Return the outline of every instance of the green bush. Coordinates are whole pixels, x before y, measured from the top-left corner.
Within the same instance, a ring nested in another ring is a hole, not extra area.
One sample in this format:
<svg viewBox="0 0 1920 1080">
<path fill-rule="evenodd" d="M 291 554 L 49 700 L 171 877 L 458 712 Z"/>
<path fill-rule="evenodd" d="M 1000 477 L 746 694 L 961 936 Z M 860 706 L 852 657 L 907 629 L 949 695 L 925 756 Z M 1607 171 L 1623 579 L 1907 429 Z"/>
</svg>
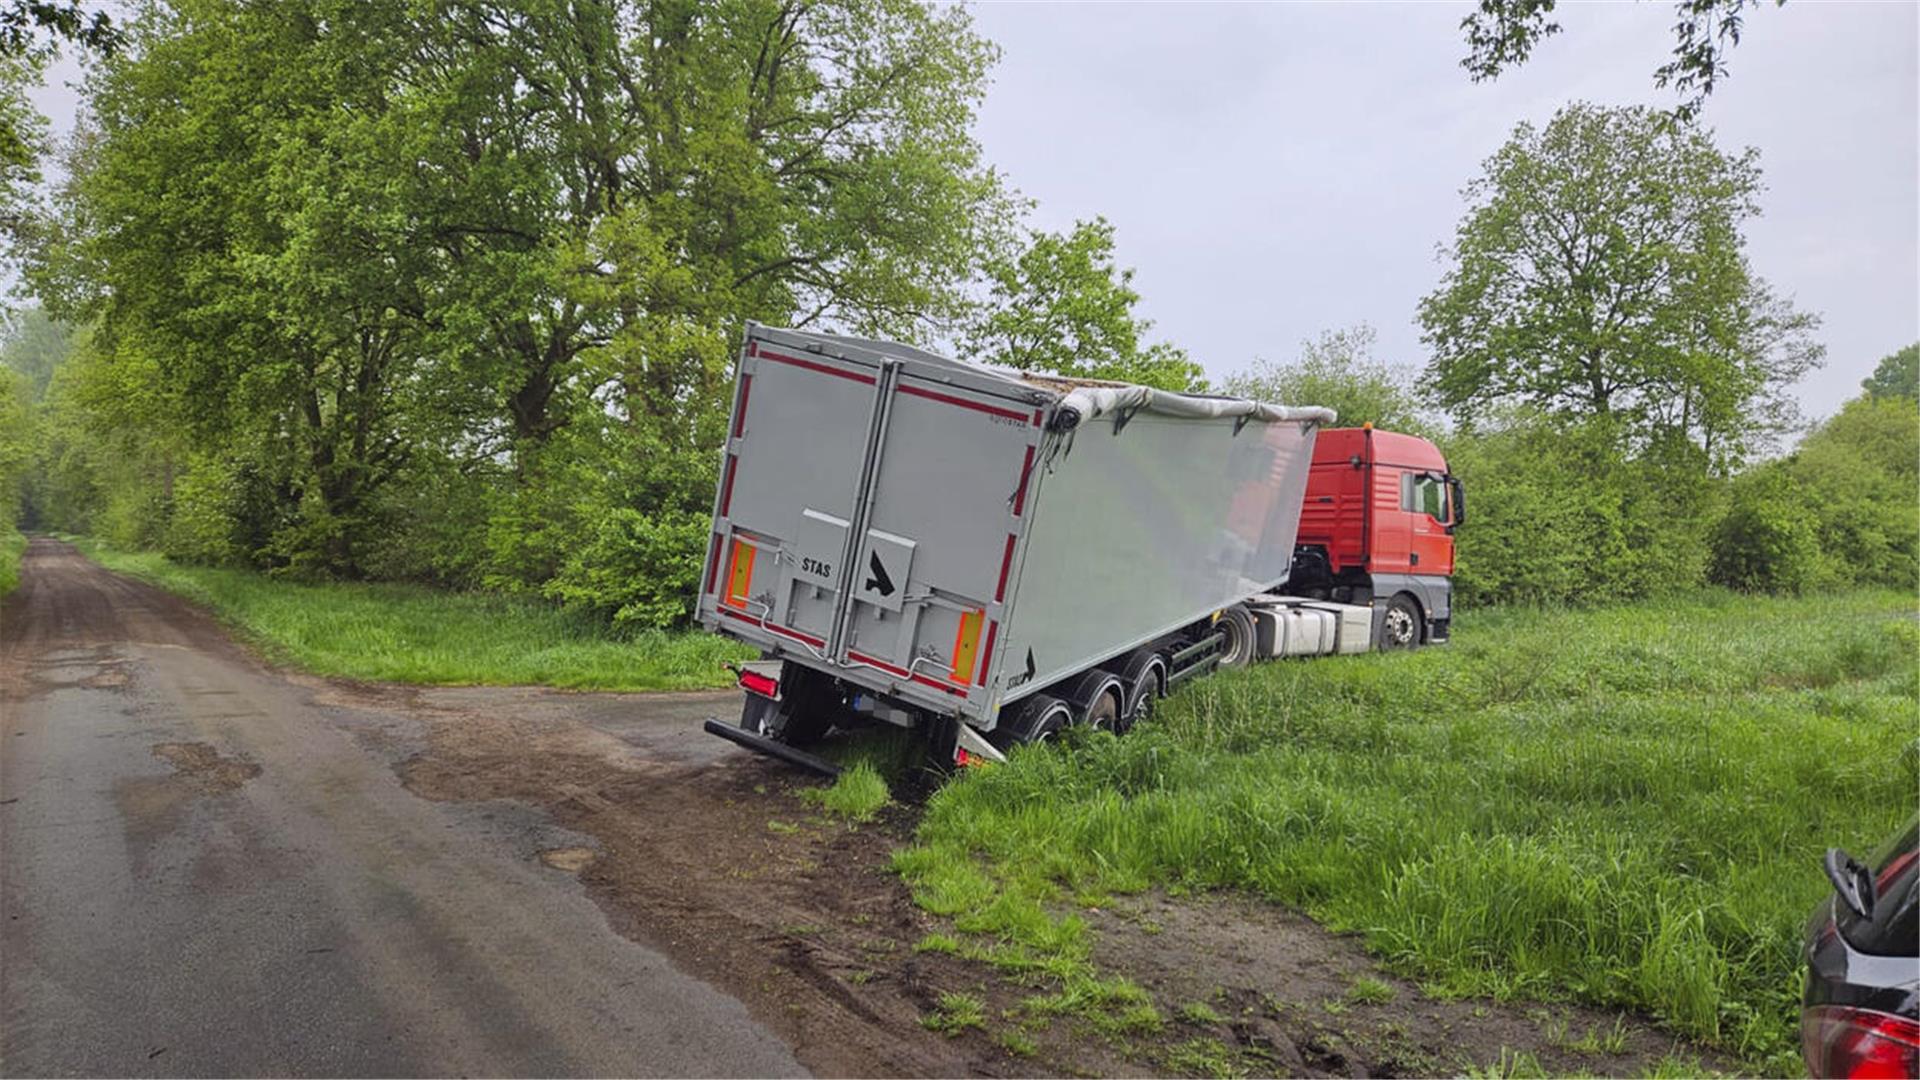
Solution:
<svg viewBox="0 0 1920 1080">
<path fill-rule="evenodd" d="M 1450 469 L 1466 482 L 1468 519 L 1457 532 L 1456 589 L 1460 605 L 1589 603 L 1655 596 L 1698 587 L 1705 580 L 1705 538 L 1719 514 L 1721 495 L 1699 452 L 1685 445 L 1628 447 L 1618 428 L 1603 422 L 1577 423 L 1513 411 L 1481 431 L 1453 436 L 1444 445 Z"/>
<path fill-rule="evenodd" d="M 1920 492 L 1920 404 L 1907 397 L 1857 398 L 1810 434 L 1783 467 L 1794 483 L 1794 503 L 1810 516 L 1819 546 L 1833 576 L 1844 582 L 1920 590 L 1920 511 L 1915 504 Z"/>
<path fill-rule="evenodd" d="M 1776 462 L 1747 472 L 1731 484 L 1731 506 L 1714 533 L 1710 576 L 1714 583 L 1748 591 L 1799 592 L 1814 585 L 1826 576 L 1814 522 L 1809 517 L 1790 474 Z"/>
<path fill-rule="evenodd" d="M 599 510 L 586 535 L 541 591 L 550 598 L 605 613 L 617 627 L 665 628 L 683 623 L 690 617 L 710 527 L 708 515 L 671 510 L 650 516 L 625 506 Z"/>
</svg>

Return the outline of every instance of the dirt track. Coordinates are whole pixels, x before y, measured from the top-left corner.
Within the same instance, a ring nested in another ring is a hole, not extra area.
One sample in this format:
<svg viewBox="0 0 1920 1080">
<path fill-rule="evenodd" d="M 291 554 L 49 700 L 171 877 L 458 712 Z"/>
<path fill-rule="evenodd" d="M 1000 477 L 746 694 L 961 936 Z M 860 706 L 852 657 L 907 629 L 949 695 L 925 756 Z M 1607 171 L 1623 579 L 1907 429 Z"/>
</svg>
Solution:
<svg viewBox="0 0 1920 1080">
<path fill-rule="evenodd" d="M 1183 1021 L 1148 1039 L 1107 1041 L 1066 1020 L 1031 1033 L 1034 1053 L 1016 1057 L 999 1041 L 1014 1031 L 1024 990 L 975 965 L 911 947 L 940 923 L 915 908 L 886 861 L 912 827 L 909 809 L 857 831 L 820 819 L 793 793 L 806 779 L 699 732 L 700 718 L 737 710 L 733 694 L 576 694 L 524 688 L 412 688 L 293 677 L 262 666 L 191 605 L 93 566 L 64 544 L 35 539 L 0 627 L 0 1073 L 415 1074 L 927 1075 L 1134 1074 L 1182 1071 L 1172 1049 L 1198 1038 L 1250 1071 L 1322 1075 L 1419 1075 L 1497 1061 L 1504 1047 L 1525 1048 L 1558 1071 L 1634 1072 L 1672 1044 L 1641 1022 L 1626 1019 L 1619 1053 L 1575 1051 L 1565 1044 L 1615 1024 L 1611 1014 L 1427 1001 L 1400 979 L 1393 1002 L 1342 1003 L 1354 977 L 1378 972 L 1353 943 L 1264 904 L 1139 898 L 1087 916 L 1100 932 L 1100 961 L 1150 988 L 1165 1012 L 1206 1000 L 1220 1019 Z M 920 1022 L 948 990 L 984 998 L 991 1029 L 946 1039 Z"/>
</svg>

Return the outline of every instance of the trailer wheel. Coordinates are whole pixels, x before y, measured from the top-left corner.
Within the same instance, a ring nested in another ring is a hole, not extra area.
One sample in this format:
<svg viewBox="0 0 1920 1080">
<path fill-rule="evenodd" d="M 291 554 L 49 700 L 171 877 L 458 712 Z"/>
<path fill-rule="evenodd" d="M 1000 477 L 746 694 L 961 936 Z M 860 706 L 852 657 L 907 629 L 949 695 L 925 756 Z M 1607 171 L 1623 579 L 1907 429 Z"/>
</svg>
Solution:
<svg viewBox="0 0 1920 1080">
<path fill-rule="evenodd" d="M 1219 654 L 1218 668 L 1223 670 L 1243 668 L 1249 665 L 1253 658 L 1256 636 L 1255 625 L 1251 614 L 1243 605 L 1236 605 L 1223 610 L 1214 624 L 1215 630 L 1224 634 L 1225 638 Z"/>
<path fill-rule="evenodd" d="M 1073 715 L 1071 707 L 1065 702 L 1046 694 L 1035 694 L 1013 706 L 1013 715 L 1003 720 L 988 736 L 990 742 L 1003 751 L 1015 746 L 1042 743 L 1052 739 L 1071 722 Z"/>
<path fill-rule="evenodd" d="M 1394 596 L 1389 603 L 1381 624 L 1381 637 L 1379 646 L 1382 651 L 1412 649 L 1420 643 L 1420 615 L 1418 607 L 1411 597 L 1403 593 Z"/>
<path fill-rule="evenodd" d="M 1097 730 L 1117 731 L 1126 697 L 1125 685 L 1120 678 L 1105 670 L 1095 669 L 1076 678 L 1061 696 L 1072 709 L 1073 723 Z"/>
<path fill-rule="evenodd" d="M 1166 660 L 1159 652 L 1142 649 L 1131 655 L 1119 673 L 1126 690 L 1125 702 L 1115 731 L 1123 734 L 1142 721 L 1148 719 L 1157 707 L 1157 700 L 1165 694 Z"/>
</svg>

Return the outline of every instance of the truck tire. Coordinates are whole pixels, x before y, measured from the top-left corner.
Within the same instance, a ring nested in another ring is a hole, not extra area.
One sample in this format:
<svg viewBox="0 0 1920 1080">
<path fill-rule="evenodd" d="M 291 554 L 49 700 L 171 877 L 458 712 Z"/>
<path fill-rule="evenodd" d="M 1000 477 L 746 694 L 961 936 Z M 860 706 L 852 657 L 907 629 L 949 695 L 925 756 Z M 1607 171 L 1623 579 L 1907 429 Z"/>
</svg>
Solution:
<svg viewBox="0 0 1920 1080">
<path fill-rule="evenodd" d="M 1157 706 L 1157 700 L 1165 694 L 1167 664 L 1164 656 L 1154 650 L 1139 650 L 1129 656 L 1118 673 L 1125 688 L 1125 698 L 1116 732 L 1123 734 L 1142 721 L 1149 718 Z"/>
<path fill-rule="evenodd" d="M 1095 669 L 1075 678 L 1061 696 L 1072 709 L 1074 724 L 1098 730 L 1119 731 L 1119 722 L 1123 713 L 1126 695 L 1125 685 L 1120 678 L 1105 670 Z"/>
<path fill-rule="evenodd" d="M 1381 623 L 1379 650 L 1384 651 L 1413 649 L 1421 643 L 1421 618 L 1418 605 L 1408 594 L 1402 593 L 1395 595 L 1390 601 Z"/>
<path fill-rule="evenodd" d="M 1214 624 L 1214 631 L 1226 634 L 1219 654 L 1218 669 L 1225 670 L 1244 668 L 1250 664 L 1254 654 L 1256 638 L 1256 628 L 1251 614 L 1243 605 L 1236 605 L 1223 610 Z"/>
<path fill-rule="evenodd" d="M 1012 717 L 1003 717 L 1001 722 L 988 736 L 990 742 L 1003 751 L 1015 745 L 1028 745 L 1051 740 L 1073 720 L 1072 706 L 1048 694 L 1036 694 L 1012 706 Z"/>
</svg>

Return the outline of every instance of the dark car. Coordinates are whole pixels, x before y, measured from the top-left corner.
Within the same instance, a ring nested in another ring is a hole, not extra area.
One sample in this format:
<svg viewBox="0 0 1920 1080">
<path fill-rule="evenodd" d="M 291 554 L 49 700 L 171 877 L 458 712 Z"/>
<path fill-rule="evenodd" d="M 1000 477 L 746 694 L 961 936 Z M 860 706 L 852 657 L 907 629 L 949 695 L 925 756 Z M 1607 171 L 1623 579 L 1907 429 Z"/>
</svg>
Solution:
<svg viewBox="0 0 1920 1080">
<path fill-rule="evenodd" d="M 1824 862 L 1835 893 L 1817 908 L 1808 924 L 1806 946 L 1808 969 L 1802 1012 L 1802 1043 L 1806 1065 L 1814 1077 L 1920 1077 L 1920 815 L 1916 815 L 1902 834 L 1864 865 L 1838 849 L 1829 850 Z"/>
</svg>

